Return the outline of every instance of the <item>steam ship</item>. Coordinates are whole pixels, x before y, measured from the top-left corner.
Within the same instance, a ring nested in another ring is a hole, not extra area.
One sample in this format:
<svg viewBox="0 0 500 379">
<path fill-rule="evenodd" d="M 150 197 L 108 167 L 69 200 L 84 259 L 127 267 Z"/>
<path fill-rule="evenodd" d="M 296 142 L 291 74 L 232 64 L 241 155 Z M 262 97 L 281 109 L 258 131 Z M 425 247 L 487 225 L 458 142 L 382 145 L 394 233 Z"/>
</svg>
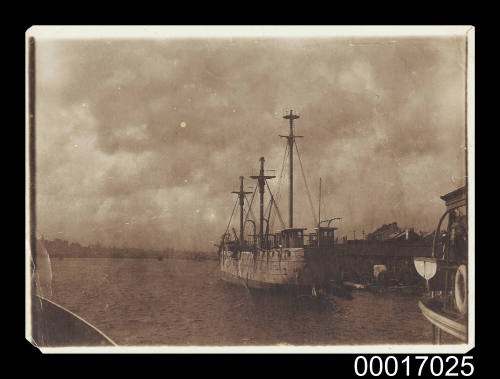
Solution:
<svg viewBox="0 0 500 379">
<path fill-rule="evenodd" d="M 296 139 L 302 137 L 294 134 L 294 121 L 300 117 L 291 110 L 282 117 L 289 120 L 289 134 L 279 136 L 287 139 L 284 162 L 288 151 L 289 155 L 289 216 L 287 228 L 282 218 L 275 198 L 267 182 L 277 176 L 266 174 L 264 157 L 260 157 L 260 170 L 258 175 L 249 176 L 257 182 L 250 202 L 246 196 L 253 193 L 244 191 L 244 177 L 240 177 L 239 191 L 232 191 L 238 196 L 227 228 L 221 239 L 218 252 L 223 280 L 250 288 L 267 289 L 287 289 L 316 295 L 329 289 L 340 271 L 333 260 L 335 231 L 337 228 L 330 225 L 336 218 L 321 221 L 320 206 L 318 212 L 318 217 L 315 221 L 316 225 L 313 232 L 306 234 L 306 228 L 294 226 L 293 212 L 294 198 L 293 166 L 295 149 L 303 170 Z M 256 221 L 248 217 L 252 214 L 252 205 L 257 189 L 260 195 L 258 233 Z M 233 233 L 228 232 L 232 217 L 239 203 L 239 233 L 233 228 Z M 283 228 L 273 233 L 270 226 L 271 215 L 274 210 L 274 220 L 279 219 Z M 253 224 L 253 234 L 246 233 L 245 226 Z M 264 203 L 266 193 L 268 194 L 269 202 L 265 214 Z M 321 200 L 321 178 L 320 180 L 320 202 Z M 245 236 L 254 238 L 249 241 Z"/>
<path fill-rule="evenodd" d="M 435 232 L 431 257 L 414 257 L 414 263 L 417 271 L 427 282 L 427 290 L 425 296 L 417 303 L 423 315 L 432 325 L 434 344 L 442 344 L 442 331 L 457 338 L 463 342 L 468 342 L 468 312 L 469 308 L 468 253 L 467 185 L 440 197 L 445 202 L 446 210 L 440 219 Z"/>
</svg>

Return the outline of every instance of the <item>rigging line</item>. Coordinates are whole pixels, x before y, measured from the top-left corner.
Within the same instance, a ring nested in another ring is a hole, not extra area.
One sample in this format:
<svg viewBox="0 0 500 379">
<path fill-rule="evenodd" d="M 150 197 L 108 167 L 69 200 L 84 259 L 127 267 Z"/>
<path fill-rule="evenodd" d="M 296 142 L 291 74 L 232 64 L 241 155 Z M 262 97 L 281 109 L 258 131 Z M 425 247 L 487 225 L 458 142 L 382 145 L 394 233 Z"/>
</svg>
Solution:
<svg viewBox="0 0 500 379">
<path fill-rule="evenodd" d="M 257 186 L 255 186 L 254 189 L 250 203 L 249 203 L 247 198 L 245 194 L 244 196 L 244 200 L 245 198 L 248 208 L 248 210 L 247 210 L 244 223 L 246 224 L 246 221 L 247 223 L 249 213 L 251 214 L 255 221 L 255 216 L 251 208 L 251 206 L 253 203 L 254 197 L 257 190 Z M 249 180 L 245 178 L 244 178 L 244 180 Z"/>
<path fill-rule="evenodd" d="M 252 198 L 249 203 L 248 200 L 246 196 L 243 196 L 247 203 L 248 208 L 246 217 L 245 218 L 245 223 L 246 223 L 248 219 L 248 215 L 251 213 L 253 218 L 255 218 L 255 216 L 253 213 L 252 208 L 253 200 L 257 191 L 257 187 L 256 185 L 253 191 Z"/>
<path fill-rule="evenodd" d="M 251 203 L 249 203 L 247 198 L 245 197 L 246 202 L 247 200 L 248 209 L 245 220 L 245 224 L 248 220 L 248 216 L 250 212 L 254 222 L 256 221 L 256 218 L 251 208 Z M 252 197 L 252 201 L 253 203 L 253 199 Z"/>
<path fill-rule="evenodd" d="M 234 212 L 238 203 L 238 199 L 236 199 L 235 205 L 234 205 L 232 213 L 228 224 L 225 232 L 224 235 L 226 235 L 228 231 L 232 218 L 234 214 Z"/>
<path fill-rule="evenodd" d="M 276 195 L 275 202 L 278 202 L 280 198 L 280 194 L 281 184 L 284 174 L 284 168 L 286 160 L 288 156 L 288 144 L 286 144 L 285 150 L 282 163 L 280 175 L 277 186 L 278 187 Z M 271 224 L 271 228 L 274 224 L 276 216 L 274 214 L 272 220 Z"/>
<path fill-rule="evenodd" d="M 281 227 L 284 228 L 286 227 L 283 219 L 280 212 L 276 201 L 273 201 L 274 207 L 275 205 L 276 213 L 277 214 L 281 224 Z M 274 226 L 274 223 L 271 225 Z"/>
<path fill-rule="evenodd" d="M 272 193 L 269 187 L 266 180 L 266 183 L 271 196 L 271 200 L 274 205 L 277 212 L 276 212 L 281 223 L 283 228 L 285 227 L 285 224 L 283 220 L 279 211 L 279 209 Z"/>
<path fill-rule="evenodd" d="M 270 218 L 272 209 L 272 207 L 274 200 L 272 196 L 271 197 L 269 209 L 268 215 L 268 219 L 266 227 L 266 239 L 269 234 L 270 230 L 270 228 L 269 222 Z"/>
<path fill-rule="evenodd" d="M 268 202 L 264 211 L 264 215 L 265 214 L 269 213 L 269 217 L 270 217 L 270 211 L 272 208 L 273 197 L 271 195 L 271 200 Z M 267 184 L 267 179 L 266 182 Z M 268 220 L 269 223 L 269 218 Z M 269 186 L 268 187 L 269 189 Z M 270 193 L 270 190 L 269 191 Z"/>
<path fill-rule="evenodd" d="M 270 214 L 270 229 L 273 230 L 275 221 L 277 216 L 276 217 L 277 213 L 277 212 Z M 273 197 L 273 202 L 275 202 L 276 201 Z"/>
<path fill-rule="evenodd" d="M 283 177 L 285 162 L 288 155 L 288 144 L 286 144 L 286 146 L 283 159 L 281 168 L 280 177 L 278 181 L 278 187 L 277 194 L 276 198 L 279 199 L 280 190 L 281 186 L 280 188 L 281 181 Z"/>
<path fill-rule="evenodd" d="M 316 220 L 313 203 L 312 201 L 310 192 L 305 175 L 302 163 L 298 149 L 297 143 L 295 141 L 295 146 L 299 160 L 302 174 L 305 185 L 307 192 L 309 202 L 313 218 L 314 222 L 314 226 L 318 224 L 318 221 Z"/>
<path fill-rule="evenodd" d="M 252 211 L 251 206 L 253 203 L 254 198 L 257 188 L 257 186 L 256 185 L 252 196 L 251 202 L 249 203 L 245 195 L 244 197 L 247 202 L 248 208 L 248 210 L 245 219 L 245 225 L 246 223 L 247 222 L 249 213 L 251 213 L 251 214 L 255 222 L 255 216 Z"/>
</svg>

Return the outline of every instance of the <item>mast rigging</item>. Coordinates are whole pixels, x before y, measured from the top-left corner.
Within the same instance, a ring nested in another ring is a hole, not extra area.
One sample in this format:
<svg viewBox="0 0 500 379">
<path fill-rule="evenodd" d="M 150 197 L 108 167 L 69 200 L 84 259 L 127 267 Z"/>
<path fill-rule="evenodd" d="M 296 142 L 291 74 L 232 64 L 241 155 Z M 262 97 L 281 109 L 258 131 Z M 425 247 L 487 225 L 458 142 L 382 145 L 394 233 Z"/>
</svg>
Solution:
<svg viewBox="0 0 500 379">
<path fill-rule="evenodd" d="M 244 224 L 243 217 L 244 213 L 243 212 L 244 202 L 244 198 L 246 194 L 250 194 L 252 192 L 245 192 L 243 188 L 243 181 L 244 177 L 240 175 L 240 190 L 238 191 L 232 191 L 232 193 L 238 194 L 239 201 L 240 207 L 240 229 L 239 240 L 241 245 L 243 246 L 244 236 L 243 238 L 244 230 Z"/>
<path fill-rule="evenodd" d="M 260 245 L 262 249 L 264 246 L 264 241 L 263 236 L 264 232 L 263 228 L 264 216 L 264 196 L 266 180 L 271 179 L 277 177 L 273 175 L 265 175 L 264 166 L 265 159 L 262 156 L 260 159 L 261 164 L 260 171 L 259 175 L 255 175 L 249 176 L 253 179 L 257 179 L 259 188 L 260 198 L 260 216 L 259 231 Z"/>
</svg>

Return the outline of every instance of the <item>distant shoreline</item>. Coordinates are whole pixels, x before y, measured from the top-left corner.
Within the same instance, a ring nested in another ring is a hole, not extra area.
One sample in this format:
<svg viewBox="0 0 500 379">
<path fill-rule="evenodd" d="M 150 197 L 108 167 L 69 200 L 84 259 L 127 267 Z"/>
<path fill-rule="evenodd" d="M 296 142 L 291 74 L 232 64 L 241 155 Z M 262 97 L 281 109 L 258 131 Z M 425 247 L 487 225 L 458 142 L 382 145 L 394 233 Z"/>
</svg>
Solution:
<svg viewBox="0 0 500 379">
<path fill-rule="evenodd" d="M 217 254 L 206 251 L 188 250 L 177 250 L 172 248 L 168 248 L 161 250 L 149 250 L 138 248 L 122 248 L 106 246 L 83 246 L 78 243 L 66 241 L 61 239 L 49 240 L 39 240 L 37 242 L 36 250 L 41 252 L 45 250 L 48 255 L 52 258 L 57 258 L 61 259 L 70 258 L 116 258 L 139 259 L 155 259 L 161 261 L 165 259 L 181 259 L 198 261 L 211 260 L 218 260 Z"/>
<path fill-rule="evenodd" d="M 163 260 L 179 260 L 202 261 L 215 261 L 219 258 L 215 257 L 202 257 L 198 258 L 186 257 L 169 257 L 163 256 L 161 260 L 160 257 L 148 256 L 124 256 L 120 257 L 114 256 L 71 256 L 55 255 L 51 255 L 50 258 L 53 259 L 63 260 L 70 259 L 145 259 L 162 261 Z"/>
</svg>

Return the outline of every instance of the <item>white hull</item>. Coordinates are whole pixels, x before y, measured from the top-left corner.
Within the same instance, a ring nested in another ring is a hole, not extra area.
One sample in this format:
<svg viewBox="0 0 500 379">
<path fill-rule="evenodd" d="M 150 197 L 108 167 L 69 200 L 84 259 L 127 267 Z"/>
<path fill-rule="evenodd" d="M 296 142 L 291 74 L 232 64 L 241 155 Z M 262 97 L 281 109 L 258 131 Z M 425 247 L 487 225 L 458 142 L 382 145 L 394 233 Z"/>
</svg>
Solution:
<svg viewBox="0 0 500 379">
<path fill-rule="evenodd" d="M 255 253 L 245 251 L 233 254 L 231 251 L 223 251 L 220 261 L 220 265 L 223 279 L 230 282 L 240 284 L 249 288 L 268 288 L 291 287 L 306 287 L 310 289 L 313 285 L 313 279 L 310 270 L 307 266 L 304 257 L 304 248 L 291 248 L 289 249 L 273 249 L 269 251 L 261 250 Z"/>
</svg>

